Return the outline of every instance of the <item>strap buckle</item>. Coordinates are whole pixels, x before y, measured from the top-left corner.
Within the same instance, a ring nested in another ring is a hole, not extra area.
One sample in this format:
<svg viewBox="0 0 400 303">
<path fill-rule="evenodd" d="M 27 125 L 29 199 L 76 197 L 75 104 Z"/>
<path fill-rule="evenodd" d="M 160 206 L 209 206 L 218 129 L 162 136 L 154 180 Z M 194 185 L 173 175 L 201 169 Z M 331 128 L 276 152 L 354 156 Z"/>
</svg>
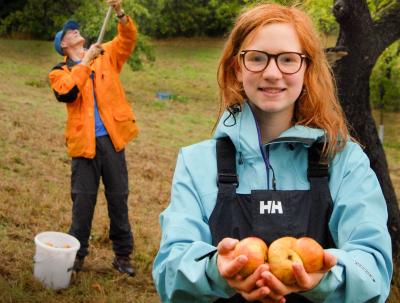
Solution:
<svg viewBox="0 0 400 303">
<path fill-rule="evenodd" d="M 325 164 L 317 163 L 314 164 L 309 166 L 307 172 L 308 179 L 309 178 L 315 178 L 328 177 L 329 175 L 328 168 L 329 170 L 329 165 Z"/>
<path fill-rule="evenodd" d="M 231 184 L 236 185 L 237 188 L 239 185 L 239 180 L 237 175 L 236 174 L 226 173 L 219 173 L 218 176 L 217 182 L 217 186 L 219 186 L 221 184 Z"/>
</svg>

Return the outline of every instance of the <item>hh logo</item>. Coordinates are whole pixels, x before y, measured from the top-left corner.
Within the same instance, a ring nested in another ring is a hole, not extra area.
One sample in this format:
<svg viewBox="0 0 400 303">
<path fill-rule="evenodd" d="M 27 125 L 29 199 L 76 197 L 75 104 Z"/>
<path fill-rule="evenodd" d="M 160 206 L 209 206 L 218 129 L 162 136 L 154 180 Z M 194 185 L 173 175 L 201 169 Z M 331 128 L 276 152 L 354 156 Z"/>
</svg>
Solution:
<svg viewBox="0 0 400 303">
<path fill-rule="evenodd" d="M 282 205 L 281 201 L 267 201 L 267 203 L 264 202 L 266 201 L 260 201 L 260 214 L 266 214 L 264 213 L 273 214 L 279 213 L 277 214 L 283 214 Z"/>
</svg>

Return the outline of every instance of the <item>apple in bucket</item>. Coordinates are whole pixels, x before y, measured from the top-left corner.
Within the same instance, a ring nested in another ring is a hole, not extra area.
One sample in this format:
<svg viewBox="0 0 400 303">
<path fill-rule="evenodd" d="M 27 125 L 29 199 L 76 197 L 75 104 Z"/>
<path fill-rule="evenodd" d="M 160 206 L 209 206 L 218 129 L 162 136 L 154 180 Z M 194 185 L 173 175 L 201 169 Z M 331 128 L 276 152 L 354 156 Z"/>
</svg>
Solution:
<svg viewBox="0 0 400 303">
<path fill-rule="evenodd" d="M 242 255 L 245 255 L 248 259 L 247 263 L 244 266 L 239 273 L 241 276 L 246 277 L 252 274 L 257 268 L 259 266 L 265 263 L 267 259 L 268 253 L 268 248 L 265 242 L 261 239 L 257 237 L 247 237 L 238 242 L 235 247 L 234 252 L 235 257 Z"/>
</svg>

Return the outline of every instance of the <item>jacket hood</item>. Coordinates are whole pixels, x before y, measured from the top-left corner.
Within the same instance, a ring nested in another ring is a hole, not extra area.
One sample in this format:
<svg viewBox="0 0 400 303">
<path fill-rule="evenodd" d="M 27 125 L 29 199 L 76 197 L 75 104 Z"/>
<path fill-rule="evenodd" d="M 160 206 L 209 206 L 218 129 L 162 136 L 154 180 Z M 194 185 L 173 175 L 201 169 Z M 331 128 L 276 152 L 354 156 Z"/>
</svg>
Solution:
<svg viewBox="0 0 400 303">
<path fill-rule="evenodd" d="M 241 153 L 245 158 L 261 155 L 260 148 L 263 144 L 261 142 L 259 129 L 254 115 L 247 101 L 241 107 L 241 111 L 233 114 L 225 111 L 220 120 L 217 126 L 214 138 L 219 138 L 229 136 L 235 146 L 236 150 Z M 281 133 L 278 138 L 264 145 L 286 142 L 286 143 L 303 144 L 308 147 L 315 140 L 324 135 L 324 130 L 300 125 L 296 125 Z"/>
</svg>

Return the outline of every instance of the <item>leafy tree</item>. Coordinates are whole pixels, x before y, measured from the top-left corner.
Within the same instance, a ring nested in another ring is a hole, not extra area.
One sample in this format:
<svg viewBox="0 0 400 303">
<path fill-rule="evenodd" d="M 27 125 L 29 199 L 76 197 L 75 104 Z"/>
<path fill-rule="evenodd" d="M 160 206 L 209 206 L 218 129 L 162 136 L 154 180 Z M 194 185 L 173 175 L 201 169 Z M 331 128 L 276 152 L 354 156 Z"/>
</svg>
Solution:
<svg viewBox="0 0 400 303">
<path fill-rule="evenodd" d="M 19 6 L 14 5 L 14 10 L 9 9 L 7 16 L 0 20 L 0 35 L 6 35 L 10 36 L 16 33 L 23 33 L 34 38 L 52 40 L 56 31 L 60 29 L 66 20 L 71 18 L 77 20 L 81 25 L 83 35 L 88 38 L 88 42 L 94 42 L 97 38 L 107 10 L 107 6 L 104 0 L 60 0 L 56 1 L 46 0 L 28 0 L 22 1 L 18 0 L 14 3 L 19 3 Z M 139 33 L 137 46 L 134 53 L 127 62 L 135 70 L 141 68 L 144 60 L 154 61 L 154 53 L 148 38 Z M 150 15 L 147 9 L 136 1 L 132 0 L 126 0 L 124 3 L 124 8 L 129 15 L 140 18 L 145 17 L 149 19 Z M 111 39 L 116 32 L 116 21 L 111 19 L 105 39 Z"/>
<path fill-rule="evenodd" d="M 88 38 L 88 44 L 94 43 L 97 39 L 108 8 L 105 4 L 103 0 L 83 0 L 81 4 L 72 17 L 74 19 L 80 22 L 82 30 L 84 36 Z M 137 44 L 134 52 L 128 60 L 128 63 L 133 70 L 138 70 L 142 68 L 144 61 L 155 61 L 154 51 L 151 45 L 149 38 L 142 34 L 139 34 Z M 125 1 L 123 6 L 125 11 L 129 16 L 133 16 L 135 20 L 139 18 L 149 18 L 150 16 L 149 12 L 146 8 L 136 1 Z M 117 29 L 117 20 L 110 19 L 105 36 L 105 40 L 110 39 L 115 36 Z"/>
<path fill-rule="evenodd" d="M 148 20 L 153 24 L 146 29 L 151 30 L 147 33 L 156 37 L 189 36 L 197 36 L 203 33 L 203 26 L 207 17 L 208 12 L 207 5 L 208 1 L 202 0 L 185 1 L 173 0 L 165 0 L 163 1 L 148 1 L 152 6 L 157 8 L 157 10 L 152 12 L 152 20 Z"/>
<path fill-rule="evenodd" d="M 24 6 L 26 2 L 26 0 L 0 0 L 0 9 L 1 7 L 0 14 L 0 20 L 8 16 L 11 12 L 22 9 Z"/>
<path fill-rule="evenodd" d="M 25 1 L 18 1 L 20 4 L 15 11 L 10 12 L 6 17 L 1 20 L 0 25 L 0 34 L 5 35 L 11 35 L 16 32 L 19 33 L 25 33 L 30 35 L 35 38 L 50 39 L 52 38 L 56 29 L 55 25 L 60 24 L 62 19 L 69 15 L 72 15 L 76 8 L 79 7 L 81 0 L 61 0 L 57 1 L 45 0 L 29 0 Z"/>
<path fill-rule="evenodd" d="M 382 108 L 386 111 L 393 111 L 400 112 L 400 44 L 398 41 L 385 50 L 379 59 L 373 70 L 370 81 L 371 81 L 371 101 L 375 109 L 376 108 Z"/>
<path fill-rule="evenodd" d="M 145 33 L 151 36 L 159 38 L 183 36 L 188 37 L 208 35 L 209 36 L 221 36 L 226 33 L 232 25 L 234 20 L 238 13 L 242 8 L 244 4 L 255 2 L 251 0 L 194 0 L 190 1 L 168 0 L 139 0 L 142 5 L 148 8 L 151 12 L 151 18 L 143 19 L 137 19 Z"/>
<path fill-rule="evenodd" d="M 209 36 L 219 36 L 223 34 L 230 28 L 237 13 L 242 7 L 241 1 L 232 1 L 210 0 L 207 8 L 209 12 L 205 21 L 207 26 L 205 28 L 205 34 Z"/>
<path fill-rule="evenodd" d="M 321 0 L 317 1 L 313 0 L 304 0 L 304 7 L 311 16 L 318 29 L 325 34 L 335 34 L 338 30 L 338 25 L 332 13 L 332 0 Z"/>
</svg>

